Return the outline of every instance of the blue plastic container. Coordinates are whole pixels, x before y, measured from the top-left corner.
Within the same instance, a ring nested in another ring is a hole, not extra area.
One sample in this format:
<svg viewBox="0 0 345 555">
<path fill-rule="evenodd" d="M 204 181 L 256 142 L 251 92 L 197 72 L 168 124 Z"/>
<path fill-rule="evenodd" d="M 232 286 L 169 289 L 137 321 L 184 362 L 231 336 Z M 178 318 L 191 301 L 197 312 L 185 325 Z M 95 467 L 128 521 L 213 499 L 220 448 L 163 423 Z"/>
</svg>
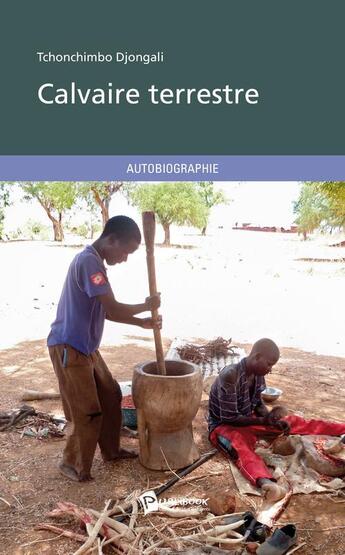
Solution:
<svg viewBox="0 0 345 555">
<path fill-rule="evenodd" d="M 122 408 L 122 425 L 131 428 L 137 428 L 137 412 L 135 408 Z"/>
<path fill-rule="evenodd" d="M 122 407 L 121 412 L 122 410 L 122 425 L 131 428 L 137 428 L 137 414 L 136 409 L 133 405 L 133 408 L 126 407 Z M 123 382 L 119 382 L 123 398 L 132 394 L 132 381 L 125 381 Z"/>
</svg>

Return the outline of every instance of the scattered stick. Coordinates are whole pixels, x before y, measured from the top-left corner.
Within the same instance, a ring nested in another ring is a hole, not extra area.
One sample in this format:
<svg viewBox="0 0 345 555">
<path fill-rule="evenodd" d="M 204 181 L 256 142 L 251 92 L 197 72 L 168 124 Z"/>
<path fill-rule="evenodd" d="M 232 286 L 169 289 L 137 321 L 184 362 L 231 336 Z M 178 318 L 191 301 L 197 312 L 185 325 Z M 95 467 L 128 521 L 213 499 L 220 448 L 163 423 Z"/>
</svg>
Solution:
<svg viewBox="0 0 345 555">
<path fill-rule="evenodd" d="M 133 533 L 128 526 L 109 517 L 110 516 L 105 516 L 104 520 L 104 524 L 105 524 L 114 530 L 119 534 L 124 537 L 130 541 L 134 539 L 134 535 Z M 97 518 L 101 517 L 101 513 L 97 511 L 92 509 L 88 509 L 89 514 L 90 513 Z"/>
<path fill-rule="evenodd" d="M 175 541 L 176 545 L 177 552 L 178 551 L 182 551 L 183 547 L 182 544 L 179 539 L 177 535 L 174 530 L 170 527 L 167 527 L 168 532 L 169 532 Z"/>
<path fill-rule="evenodd" d="M 21 544 L 20 547 L 21 548 L 25 547 L 39 543 L 51 541 L 55 541 L 63 536 L 63 533 L 62 533 L 58 535 L 58 536 L 50 538 L 45 539 L 35 540 L 25 544 Z"/>
<path fill-rule="evenodd" d="M 60 398 L 60 393 L 55 392 L 51 391 L 46 391 L 42 392 L 35 390 L 24 390 L 23 395 L 22 393 L 21 400 L 24 401 L 40 400 L 51 399 L 56 399 Z"/>
<path fill-rule="evenodd" d="M 299 528 L 299 530 L 304 531 L 322 532 L 326 531 L 330 531 L 340 529 L 344 529 L 345 527 L 345 526 L 341 525 L 342 526 L 337 526 L 326 528 Z"/>
<path fill-rule="evenodd" d="M 109 515 L 107 516 L 119 515 L 130 516 L 130 512 L 132 507 L 132 503 L 130 502 L 125 502 L 125 504 L 123 505 L 116 505 L 109 510 Z"/>
<path fill-rule="evenodd" d="M 67 537 L 75 540 L 79 542 L 84 543 L 86 538 L 85 536 L 68 530 L 63 529 L 47 523 L 39 523 L 35 528 L 35 530 L 47 530 L 59 535 Z"/>
<path fill-rule="evenodd" d="M 188 541 L 197 539 L 205 541 L 207 544 L 214 543 L 219 543 L 230 544 L 235 545 L 243 543 L 243 537 L 241 534 L 239 538 L 229 538 L 221 536 L 217 536 L 205 535 L 201 533 L 199 534 L 195 534 L 188 536 L 182 536 L 178 538 L 184 541 Z"/>
<path fill-rule="evenodd" d="M 154 543 L 149 547 L 144 550 L 142 554 L 143 555 L 149 555 L 153 552 L 154 552 L 156 548 L 164 544 L 166 540 L 164 539 L 162 539 Z"/>
<path fill-rule="evenodd" d="M 340 525 L 342 526 L 337 526 L 326 528 L 319 529 L 322 531 L 330 531 L 338 529 L 344 529 L 345 527 L 344 525 Z"/>
<path fill-rule="evenodd" d="M 293 553 L 306 545 L 306 542 L 304 542 L 294 548 L 292 550 L 288 551 L 286 555 L 291 555 Z"/>
<path fill-rule="evenodd" d="M 156 493 L 157 497 L 165 491 L 171 487 L 177 482 L 178 482 L 184 477 L 195 469 L 203 464 L 217 453 L 218 453 L 218 449 L 214 449 L 209 452 L 205 453 L 196 461 L 184 469 L 178 472 L 173 471 L 170 466 L 162 449 L 161 450 L 162 454 L 169 469 L 174 476 L 167 482 L 161 486 L 153 489 Z M 184 483 L 188 483 L 188 480 L 185 480 Z"/>
<path fill-rule="evenodd" d="M 103 525 L 106 517 L 107 517 L 108 508 L 111 501 L 112 500 L 108 500 L 106 503 L 104 508 L 100 516 L 95 524 L 91 533 L 89 537 L 86 541 L 74 554 L 75 555 L 81 555 L 84 553 L 86 553 L 93 544 L 97 537 L 99 532 Z"/>
<path fill-rule="evenodd" d="M 191 482 L 191 481 L 195 481 L 200 480 L 204 478 L 209 478 L 212 476 L 219 476 L 223 474 L 223 472 L 221 471 L 216 471 L 212 472 L 209 472 L 209 473 L 196 476 L 192 476 L 186 480 L 182 477 L 180 478 L 178 482 L 176 482 L 175 487 L 185 484 L 187 484 Z"/>
<path fill-rule="evenodd" d="M 134 529 L 137 519 L 138 515 L 138 504 L 137 500 L 133 500 L 132 503 L 132 511 L 129 524 L 129 529 L 132 530 Z"/>
<path fill-rule="evenodd" d="M 344 503 L 345 501 L 345 495 L 343 491 L 342 490 L 338 490 L 334 493 L 336 494 L 331 494 L 327 495 L 327 498 L 331 500 L 332 502 L 337 503 Z M 334 499 L 337 497 L 342 497 L 344 498 L 339 500 Z"/>
<path fill-rule="evenodd" d="M 186 532 L 187 531 L 190 529 L 195 529 L 196 526 L 199 525 L 199 521 L 195 519 L 187 518 L 174 522 L 170 525 L 173 528 L 181 526 L 185 524 L 193 525 L 192 528 L 185 528 Z"/>
<path fill-rule="evenodd" d="M 136 537 L 133 543 L 129 548 L 128 555 L 132 555 L 133 553 L 137 553 L 137 546 L 141 539 L 142 538 L 143 532 L 139 532 Z"/>
<path fill-rule="evenodd" d="M 200 507 L 192 508 L 188 509 L 184 508 L 172 508 L 166 505 L 160 503 L 159 507 L 159 511 L 169 516 L 176 518 L 180 518 L 200 516 L 203 512 L 203 509 Z"/>
</svg>

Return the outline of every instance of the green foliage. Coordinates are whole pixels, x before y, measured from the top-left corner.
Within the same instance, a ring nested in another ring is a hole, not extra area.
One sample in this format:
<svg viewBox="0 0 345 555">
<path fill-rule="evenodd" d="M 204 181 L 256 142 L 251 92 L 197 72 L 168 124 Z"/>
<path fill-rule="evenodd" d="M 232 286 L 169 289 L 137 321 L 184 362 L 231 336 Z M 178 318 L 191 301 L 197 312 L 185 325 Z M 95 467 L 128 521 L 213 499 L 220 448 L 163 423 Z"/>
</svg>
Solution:
<svg viewBox="0 0 345 555">
<path fill-rule="evenodd" d="M 294 212 L 297 216 L 295 221 L 298 226 L 299 231 L 306 237 L 308 233 L 311 233 L 321 225 L 321 222 L 329 217 L 329 209 L 327 199 L 319 191 L 315 184 L 309 183 L 304 183 L 301 189 L 299 198 L 294 204 Z"/>
<path fill-rule="evenodd" d="M 214 189 L 213 182 L 197 182 L 197 189 L 200 196 L 207 209 L 207 218 L 202 230 L 202 234 L 205 235 L 206 233 L 206 229 L 210 212 L 213 207 L 220 204 L 228 204 L 228 201 L 222 191 L 215 191 Z"/>
<path fill-rule="evenodd" d="M 0 183 L 0 240 L 2 240 L 3 233 L 4 229 L 5 211 L 6 207 L 7 207 L 11 204 L 10 199 L 10 185 L 5 183 Z"/>
<path fill-rule="evenodd" d="M 10 203 L 10 183 L 0 182 L 0 204 L 1 208 L 9 207 Z"/>
<path fill-rule="evenodd" d="M 105 182 L 91 181 L 89 182 L 79 182 L 77 185 L 77 195 L 80 199 L 85 200 L 89 209 L 95 213 L 95 208 L 100 208 L 102 216 L 103 227 L 109 218 L 109 206 L 112 196 L 117 192 L 123 189 L 125 183 L 121 181 L 111 181 Z"/>
<path fill-rule="evenodd" d="M 7 235 L 10 240 L 49 240 L 51 233 L 49 227 L 42 224 L 41 222 L 30 219 L 28 219 L 20 228 L 12 229 L 8 231 Z"/>
<path fill-rule="evenodd" d="M 45 209 L 50 211 L 51 213 L 56 212 L 59 214 L 71 208 L 75 202 L 77 193 L 76 184 L 73 182 L 21 182 L 24 194 L 24 199 L 27 200 L 36 199 Z"/>
<path fill-rule="evenodd" d="M 24 200 L 36 199 L 44 209 L 47 215 L 52 222 L 54 231 L 54 241 L 62 241 L 64 237 L 62 224 L 62 220 L 64 212 L 71 209 L 77 198 L 77 186 L 75 182 L 21 182 L 24 194 Z"/>
<path fill-rule="evenodd" d="M 131 199 L 134 205 L 138 207 L 140 211 L 154 211 L 157 216 L 160 223 L 164 226 L 168 226 L 174 223 L 179 226 L 188 225 L 201 229 L 207 222 L 208 211 L 199 194 L 195 183 L 185 182 L 165 182 L 156 184 L 145 184 L 137 186 L 131 193 Z"/>
<path fill-rule="evenodd" d="M 213 182 L 197 182 L 197 189 L 204 203 L 209 210 L 214 206 L 221 204 L 228 204 L 228 200 L 222 191 L 215 191 L 214 188 Z"/>
<path fill-rule="evenodd" d="M 78 182 L 79 192 L 81 195 L 88 196 L 90 193 L 97 194 L 103 201 L 110 200 L 111 196 L 120 190 L 123 186 L 125 182 L 119 181 L 91 181 L 87 182 Z"/>
<path fill-rule="evenodd" d="M 345 227 L 345 182 L 314 182 L 313 184 L 319 192 L 321 194 L 327 199 L 329 208 L 329 220 L 327 223 L 332 227 Z"/>
<path fill-rule="evenodd" d="M 98 233 L 98 234 L 102 231 L 102 227 L 100 223 L 96 222 L 89 221 L 85 221 L 85 222 L 77 226 L 68 226 L 69 231 L 74 234 L 84 238 L 87 239 L 92 239 L 95 234 Z"/>
<path fill-rule="evenodd" d="M 40 222 L 34 221 L 29 220 L 28 225 L 29 225 L 29 229 L 31 230 L 33 235 L 35 236 L 39 235 L 42 230 L 42 225 Z"/>
<path fill-rule="evenodd" d="M 4 222 L 5 216 L 3 211 L 1 209 L 0 212 L 0 240 L 2 240 L 3 236 L 4 226 Z"/>
<path fill-rule="evenodd" d="M 294 204 L 294 211 L 297 216 L 296 221 L 300 231 L 306 236 L 307 233 L 311 233 L 316 229 L 322 227 L 334 228 L 339 227 L 345 227 L 345 182 L 305 182 L 302 187 L 298 201 Z"/>
<path fill-rule="evenodd" d="M 80 225 L 75 228 L 73 228 L 73 232 L 82 237 L 86 239 L 89 238 L 90 234 L 90 229 L 86 222 L 85 223 Z"/>
</svg>

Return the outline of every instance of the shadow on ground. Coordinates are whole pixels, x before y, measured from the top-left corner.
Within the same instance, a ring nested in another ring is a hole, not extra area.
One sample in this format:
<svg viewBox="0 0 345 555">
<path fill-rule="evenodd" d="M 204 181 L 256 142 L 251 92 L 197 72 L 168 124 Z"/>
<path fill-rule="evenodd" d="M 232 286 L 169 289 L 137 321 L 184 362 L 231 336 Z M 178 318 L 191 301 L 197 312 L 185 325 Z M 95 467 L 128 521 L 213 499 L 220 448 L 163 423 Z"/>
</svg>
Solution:
<svg viewBox="0 0 345 555">
<path fill-rule="evenodd" d="M 74 552 L 78 547 L 72 540 L 57 538 L 50 543 L 44 540 L 52 536 L 46 532 L 35 531 L 34 527 L 40 522 L 50 522 L 47 513 L 55 507 L 58 501 L 71 501 L 79 505 L 101 510 L 107 498 L 123 498 L 135 490 L 145 490 L 156 486 L 171 478 L 171 473 L 156 472 L 145 469 L 137 459 L 105 464 L 97 450 L 93 466 L 94 481 L 81 484 L 72 483 L 58 473 L 57 469 L 65 439 L 40 440 L 23 436 L 17 431 L 0 433 L 0 554 L 33 555 L 44 553 L 59 555 Z M 306 418 L 321 417 L 341 421 L 345 421 L 345 409 L 343 403 L 345 391 L 345 360 L 341 358 L 321 356 L 289 348 L 282 348 L 280 362 L 268 379 L 268 385 L 280 387 L 284 393 L 279 401 L 293 411 L 302 412 Z M 325 494 L 310 495 L 295 495 L 281 518 L 281 524 L 288 522 L 298 523 L 300 541 L 307 544 L 299 553 L 306 555 L 324 553 L 328 555 L 343 554 L 343 536 L 344 518 L 343 505 L 337 504 Z M 0 411 L 19 406 L 21 392 L 25 389 L 58 389 L 44 340 L 19 343 L 13 348 L 0 351 Z M 193 473 L 202 477 L 197 482 L 186 482 L 171 490 L 171 495 L 201 496 L 207 491 L 228 485 L 233 488 L 237 498 L 237 510 L 253 510 L 260 501 L 256 498 L 246 496 L 242 498 L 237 495 L 227 460 L 220 455 L 216 456 Z M 105 347 L 100 350 L 113 374 L 118 380 L 130 379 L 136 363 L 154 358 L 154 347 L 144 337 L 127 335 L 130 343 L 116 347 Z M 200 452 L 207 452 L 210 448 L 205 418 L 207 411 L 207 399 L 204 398 L 194 422 L 194 434 Z M 60 400 L 45 400 L 30 403 L 37 409 L 54 413 L 62 413 Z M 122 441 L 124 447 L 138 449 L 137 440 L 125 437 Z M 38 540 L 44 541 L 27 547 L 19 546 Z M 248 352 L 250 346 L 241 344 L 244 348 Z M 331 531 L 320 530 L 333 527 Z M 165 349 L 169 346 L 166 340 Z"/>
</svg>

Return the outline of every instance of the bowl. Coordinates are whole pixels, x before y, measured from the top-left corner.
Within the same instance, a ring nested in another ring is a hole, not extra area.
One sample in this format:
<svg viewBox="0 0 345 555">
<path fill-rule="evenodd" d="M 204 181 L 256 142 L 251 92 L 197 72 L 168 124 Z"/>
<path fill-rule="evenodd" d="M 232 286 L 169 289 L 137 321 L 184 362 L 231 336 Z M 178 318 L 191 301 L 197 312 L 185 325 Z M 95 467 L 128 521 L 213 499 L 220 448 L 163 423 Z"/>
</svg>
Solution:
<svg viewBox="0 0 345 555">
<path fill-rule="evenodd" d="M 272 402 L 276 400 L 281 396 L 282 392 L 282 390 L 278 388 L 270 387 L 266 387 L 266 388 L 261 394 L 262 399 L 267 402 Z"/>
</svg>

